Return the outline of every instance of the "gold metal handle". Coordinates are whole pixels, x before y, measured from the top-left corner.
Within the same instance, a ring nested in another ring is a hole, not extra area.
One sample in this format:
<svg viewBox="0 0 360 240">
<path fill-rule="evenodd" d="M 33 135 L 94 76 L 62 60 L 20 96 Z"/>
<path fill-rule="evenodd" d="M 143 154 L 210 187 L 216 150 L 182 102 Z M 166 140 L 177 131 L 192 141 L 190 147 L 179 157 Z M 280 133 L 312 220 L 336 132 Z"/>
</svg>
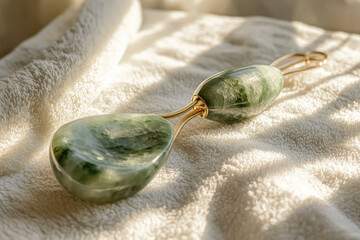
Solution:
<svg viewBox="0 0 360 240">
<path fill-rule="evenodd" d="M 208 113 L 208 109 L 205 102 L 200 96 L 196 95 L 194 95 L 190 103 L 182 108 L 173 112 L 157 115 L 166 119 L 174 118 L 180 116 L 193 109 L 193 111 L 192 111 L 183 117 L 177 124 L 174 128 L 174 140 L 175 140 L 186 123 L 193 118 L 197 116 L 200 116 L 204 118 L 206 117 Z"/>
<path fill-rule="evenodd" d="M 282 72 L 284 76 L 304 71 L 316 68 L 326 63 L 328 55 L 322 52 L 318 52 L 312 51 L 314 52 L 310 52 L 303 54 L 298 54 L 300 53 L 286 55 L 272 62 L 271 66 L 273 66 L 279 68 Z"/>
</svg>

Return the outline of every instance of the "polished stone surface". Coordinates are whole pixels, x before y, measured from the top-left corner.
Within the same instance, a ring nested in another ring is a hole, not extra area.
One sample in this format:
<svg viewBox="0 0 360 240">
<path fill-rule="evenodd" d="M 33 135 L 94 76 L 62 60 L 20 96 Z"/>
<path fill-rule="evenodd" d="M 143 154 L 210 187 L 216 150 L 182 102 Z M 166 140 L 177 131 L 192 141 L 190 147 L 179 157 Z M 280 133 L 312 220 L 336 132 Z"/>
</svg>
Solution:
<svg viewBox="0 0 360 240">
<path fill-rule="evenodd" d="M 51 163 L 56 176 L 59 181 L 69 192 L 82 199 L 98 202 L 110 202 L 133 195 L 147 184 L 166 160 L 171 149 L 173 135 L 173 131 L 169 122 L 160 117 L 152 115 L 124 114 L 108 114 L 83 118 L 63 125 L 54 135 L 50 152 Z"/>
<path fill-rule="evenodd" d="M 214 75 L 205 80 L 196 90 L 194 95 L 198 95 L 204 99 L 208 107 L 209 112 L 208 113 L 207 119 L 220 122 L 233 122 L 240 121 L 258 114 L 263 111 L 272 104 L 282 89 L 284 82 L 283 76 L 280 70 L 274 67 L 263 65 L 255 65 L 241 68 L 233 68 Z"/>
</svg>

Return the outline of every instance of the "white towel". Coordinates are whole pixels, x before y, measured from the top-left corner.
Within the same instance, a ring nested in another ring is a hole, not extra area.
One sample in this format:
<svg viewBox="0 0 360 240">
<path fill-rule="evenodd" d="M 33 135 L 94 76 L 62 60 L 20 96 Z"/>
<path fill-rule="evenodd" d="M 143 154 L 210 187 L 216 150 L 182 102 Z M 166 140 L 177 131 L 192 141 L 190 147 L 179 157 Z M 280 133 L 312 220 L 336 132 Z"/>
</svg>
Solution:
<svg viewBox="0 0 360 240">
<path fill-rule="evenodd" d="M 296 22 L 288 22 L 259 17 L 231 17 L 148 10 L 142 12 L 136 0 L 89 0 L 79 9 L 71 9 L 33 38 L 25 42 L 0 62 L 0 239 L 35 239 L 42 238 L 65 239 L 360 239 L 360 113 L 360 35 L 326 31 Z M 242 122 L 228 125 L 197 118 L 189 122 L 180 135 L 167 162 L 148 186 L 133 197 L 110 204 L 99 205 L 79 200 L 66 192 L 55 179 L 49 163 L 48 150 L 52 134 L 58 127 L 66 122 L 83 116 L 110 113 L 164 113 L 178 108 L 188 103 L 195 88 L 204 78 L 229 67 L 256 64 L 268 64 L 284 54 L 311 50 L 326 51 L 329 55 L 328 64 L 316 70 L 302 73 L 287 79 L 283 91 L 272 106 L 260 115 Z M 140 31 L 135 35 L 143 16 L 143 24 Z"/>
</svg>

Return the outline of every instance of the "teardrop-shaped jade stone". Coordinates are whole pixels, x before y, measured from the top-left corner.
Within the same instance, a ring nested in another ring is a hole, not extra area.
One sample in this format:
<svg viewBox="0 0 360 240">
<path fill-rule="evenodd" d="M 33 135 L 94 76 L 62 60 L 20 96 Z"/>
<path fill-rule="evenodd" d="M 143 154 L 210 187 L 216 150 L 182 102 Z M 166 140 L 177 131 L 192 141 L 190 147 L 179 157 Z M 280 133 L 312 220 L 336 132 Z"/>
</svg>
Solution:
<svg viewBox="0 0 360 240">
<path fill-rule="evenodd" d="M 254 65 L 241 68 L 233 68 L 214 75 L 203 81 L 196 90 L 194 95 L 198 95 L 203 98 L 207 105 L 208 109 L 208 115 L 206 118 L 214 121 L 223 122 L 233 122 L 240 121 L 258 114 L 270 106 L 283 88 L 284 80 L 283 75 L 279 69 L 271 66 L 263 65 Z"/>
<path fill-rule="evenodd" d="M 167 158 L 171 149 L 173 137 L 173 131 L 169 122 L 161 117 L 152 115 L 126 114 L 110 114 L 83 118 L 63 125 L 54 135 L 50 151 L 51 164 L 58 180 L 64 188 L 74 195 L 82 199 L 98 202 L 110 202 L 133 195 L 145 186 L 151 180 Z"/>
</svg>

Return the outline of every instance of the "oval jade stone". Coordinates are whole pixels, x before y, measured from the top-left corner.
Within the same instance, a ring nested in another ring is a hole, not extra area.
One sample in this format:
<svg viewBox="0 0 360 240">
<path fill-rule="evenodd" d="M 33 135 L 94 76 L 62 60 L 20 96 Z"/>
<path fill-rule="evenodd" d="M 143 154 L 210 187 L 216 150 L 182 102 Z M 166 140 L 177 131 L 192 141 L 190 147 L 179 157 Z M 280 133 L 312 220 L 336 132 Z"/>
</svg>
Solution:
<svg viewBox="0 0 360 240">
<path fill-rule="evenodd" d="M 147 185 L 167 158 L 171 149 L 173 137 L 173 131 L 169 122 L 159 116 L 136 114 L 110 114 L 83 118 L 66 124 L 59 128 L 53 138 L 50 151 L 51 164 L 56 177 L 63 187 L 71 193 L 81 199 L 98 202 L 111 202 L 131 196 Z"/>
<path fill-rule="evenodd" d="M 240 121 L 258 114 L 263 111 L 272 104 L 283 88 L 284 80 L 283 76 L 280 70 L 274 67 L 265 65 L 253 65 L 245 67 L 229 69 L 216 74 L 203 81 L 196 90 L 194 95 L 198 95 L 203 98 L 207 105 L 208 109 L 208 115 L 206 118 L 214 121 L 223 122 L 233 122 Z"/>
</svg>

